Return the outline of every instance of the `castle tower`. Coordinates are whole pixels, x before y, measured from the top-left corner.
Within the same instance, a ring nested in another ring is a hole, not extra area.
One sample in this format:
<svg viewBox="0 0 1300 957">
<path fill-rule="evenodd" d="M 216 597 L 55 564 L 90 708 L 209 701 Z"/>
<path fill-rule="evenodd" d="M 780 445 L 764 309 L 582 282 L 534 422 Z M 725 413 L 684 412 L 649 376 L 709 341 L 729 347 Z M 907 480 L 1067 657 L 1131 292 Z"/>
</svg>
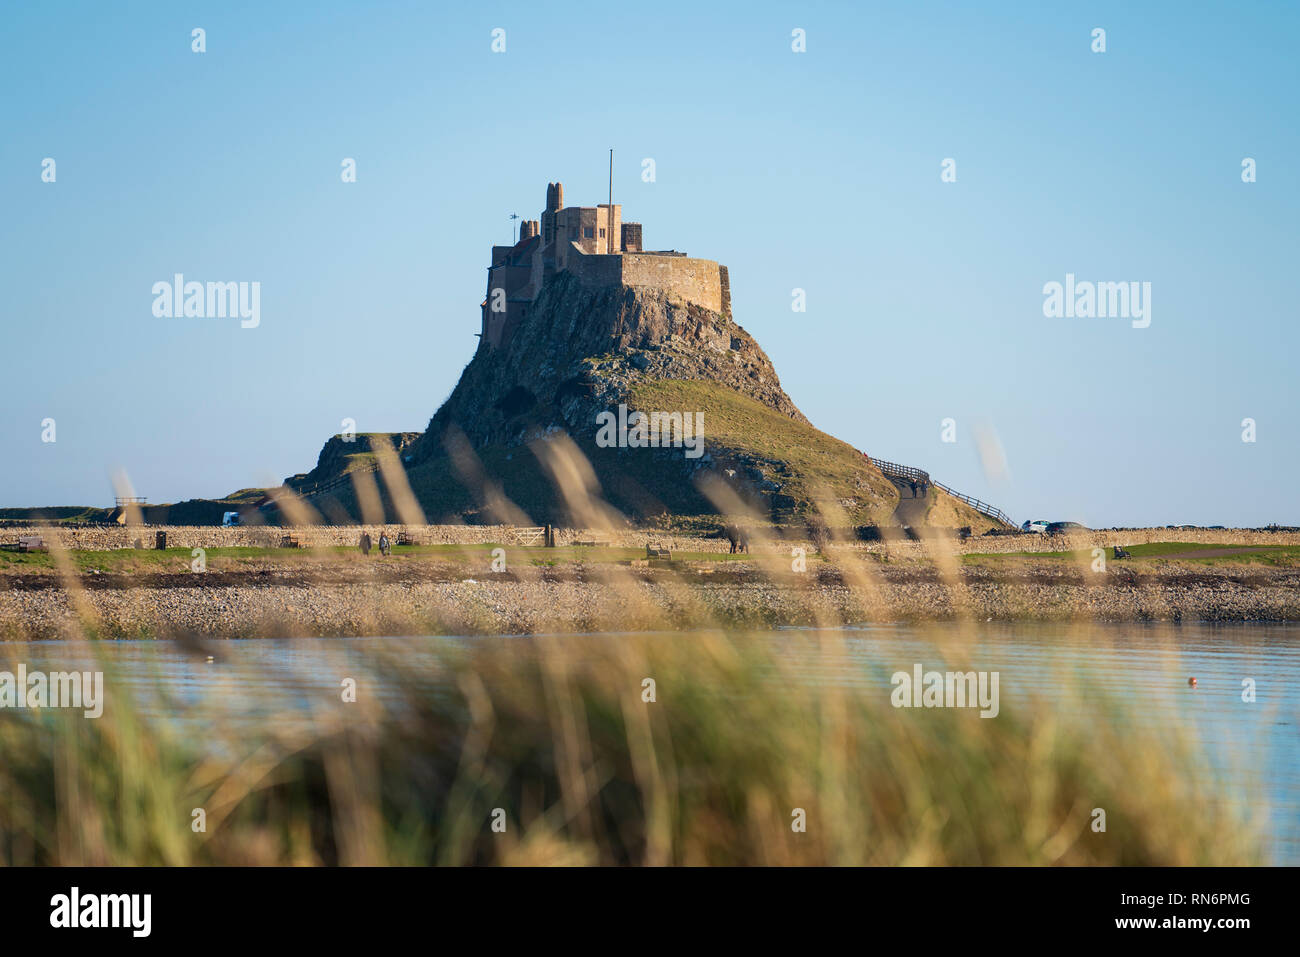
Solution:
<svg viewBox="0 0 1300 957">
<path fill-rule="evenodd" d="M 543 246 L 549 246 L 555 239 L 555 214 L 563 208 L 563 188 L 560 182 L 548 183 L 546 198 L 546 209 L 542 215 L 540 223 Z"/>
<path fill-rule="evenodd" d="M 665 292 L 675 299 L 726 315 L 730 313 L 729 277 L 726 268 L 711 260 L 695 259 L 675 250 L 645 251 L 642 224 L 622 221 L 622 206 L 613 203 L 565 208 L 562 183 L 547 183 L 546 206 L 538 220 L 526 219 L 521 222 L 517 241 L 510 246 L 492 246 L 485 298 L 482 303 L 482 345 L 493 350 L 509 343 L 518 325 L 526 321 L 543 288 L 557 275 L 566 273 L 588 287 L 648 288 Z"/>
</svg>

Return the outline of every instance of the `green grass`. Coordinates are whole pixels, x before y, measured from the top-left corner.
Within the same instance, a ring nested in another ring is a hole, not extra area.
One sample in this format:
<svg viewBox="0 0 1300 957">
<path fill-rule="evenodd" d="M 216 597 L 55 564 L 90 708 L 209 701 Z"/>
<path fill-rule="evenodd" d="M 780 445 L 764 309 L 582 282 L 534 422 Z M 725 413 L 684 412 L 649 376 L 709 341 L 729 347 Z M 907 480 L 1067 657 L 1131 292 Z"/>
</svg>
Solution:
<svg viewBox="0 0 1300 957">
<path fill-rule="evenodd" d="M 567 564 L 617 564 L 646 558 L 644 548 L 612 546 L 561 546 L 556 548 L 524 547 L 493 542 L 478 544 L 439 544 L 393 547 L 390 557 L 383 560 L 375 546 L 367 559 L 356 546 L 334 546 L 306 549 L 246 546 L 204 548 L 208 571 L 234 571 L 271 564 L 313 566 L 325 558 L 352 562 L 383 561 L 402 563 L 426 560 L 476 562 L 496 548 L 505 548 L 507 567 L 523 564 L 553 566 Z M 67 552 L 74 568 L 80 573 L 164 573 L 188 571 L 193 558 L 190 547 L 170 547 L 164 550 L 150 549 L 74 550 Z M 1236 555 L 1177 559 L 1204 565 L 1253 563 L 1284 567 L 1300 564 L 1300 546 L 1241 546 L 1260 550 Z M 1092 549 L 1072 551 L 987 553 L 966 554 L 959 557 L 966 565 L 1041 560 L 1052 562 L 1091 562 Z M 1165 556 L 1228 547 L 1198 543 L 1161 542 L 1128 547 L 1134 564 L 1165 560 Z M 0 551 L 0 573 L 53 573 L 56 567 L 51 554 Z M 751 555 L 674 549 L 671 559 L 683 562 L 718 562 L 751 561 Z M 1114 562 L 1112 549 L 1105 549 L 1108 562 Z M 913 560 L 927 565 L 930 559 L 918 558 Z"/>
<path fill-rule="evenodd" d="M 298 563 L 308 568 L 322 558 L 398 562 L 434 559 L 457 562 L 477 561 L 497 548 L 504 548 L 508 568 L 517 564 L 554 565 L 567 563 L 590 564 L 615 564 L 646 558 L 644 548 L 607 546 L 564 546 L 553 548 L 528 547 L 486 543 L 473 545 L 447 544 L 395 546 L 387 559 L 380 556 L 376 545 L 367 559 L 356 546 L 333 546 L 311 549 L 295 549 L 272 547 L 224 547 L 204 548 L 208 571 L 236 571 L 242 566 L 257 567 Z M 193 557 L 191 547 L 170 547 L 164 550 L 148 549 L 74 550 L 67 552 L 74 567 L 81 575 L 96 571 L 109 574 L 182 572 L 189 570 Z M 54 572 L 57 567 L 50 553 L 23 553 L 0 551 L 0 572 Z M 745 561 L 749 555 L 693 551 L 673 551 L 672 560 L 692 562 Z"/>
<path fill-rule="evenodd" d="M 1300 564 L 1300 546 L 1252 546 L 1242 546 L 1252 550 L 1229 556 L 1191 557 L 1180 558 L 1176 560 L 1202 565 L 1229 564 L 1235 563 L 1260 564 L 1276 567 L 1287 567 Z M 1208 549 L 1217 546 L 1203 546 Z"/>
<path fill-rule="evenodd" d="M 1169 556 L 1184 556 L 1188 553 L 1239 548 L 1252 550 L 1231 555 L 1212 555 L 1201 558 L 1190 556 L 1172 559 L 1181 562 L 1191 562 L 1204 565 L 1247 563 L 1258 563 L 1276 566 L 1288 566 L 1300 562 L 1300 546 L 1241 545 L 1176 542 L 1158 542 L 1123 546 L 1131 555 L 1132 559 L 1119 559 L 1119 563 L 1169 560 Z M 965 554 L 961 561 L 968 563 L 980 563 L 1007 559 L 1022 560 L 1026 559 L 1056 561 L 1092 561 L 1093 555 L 1092 548 L 1087 549 L 1037 552 L 1029 551 Z M 1115 562 L 1113 548 L 1107 546 L 1104 550 L 1108 562 Z"/>
</svg>

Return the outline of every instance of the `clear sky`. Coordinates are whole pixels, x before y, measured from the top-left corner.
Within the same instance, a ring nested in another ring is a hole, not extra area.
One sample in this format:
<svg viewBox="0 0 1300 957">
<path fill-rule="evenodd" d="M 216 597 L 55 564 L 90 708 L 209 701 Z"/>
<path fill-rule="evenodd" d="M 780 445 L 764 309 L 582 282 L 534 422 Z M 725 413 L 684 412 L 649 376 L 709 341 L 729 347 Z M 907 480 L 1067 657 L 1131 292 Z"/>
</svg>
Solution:
<svg viewBox="0 0 1300 957">
<path fill-rule="evenodd" d="M 563 3 L 43 3 L 7 3 L 0 33 L 0 261 L 4 266 L 0 505 L 112 504 L 111 472 L 120 466 L 151 503 L 215 496 L 312 468 L 321 444 L 350 416 L 361 431 L 422 430 L 474 352 L 490 245 L 511 241 L 510 212 L 537 219 L 548 181 L 562 180 L 569 206 L 605 201 L 608 148 L 616 149 L 615 201 L 644 226 L 647 248 L 676 248 L 729 266 L 735 317 L 769 353 L 788 393 L 817 426 L 876 456 L 929 469 L 935 478 L 1024 518 L 1071 519 L 1094 525 L 1300 523 L 1296 265 L 1300 216 L 1300 11 L 1291 3 Z M 178 272 L 193 280 L 261 282 L 261 322 L 154 317 L 152 286 Z M 1043 285 L 1078 280 L 1151 282 L 1151 322 L 1044 317 Z M 998 436 L 1010 475 L 983 468 L 974 437 L 981 426 Z M 357 182 L 340 181 L 343 158 L 356 159 Z M 1257 183 L 1241 182 L 1245 157 L 1257 161 Z M 194 27 L 206 30 L 206 53 L 191 52 Z M 957 182 L 940 181 L 944 159 L 955 159 Z M 806 53 L 792 52 L 793 29 L 806 30 Z M 806 290 L 807 312 L 792 311 L 793 289 Z M 956 442 L 942 442 L 943 419 L 956 420 Z M 1092 52 L 1095 27 L 1106 29 L 1106 52 Z M 505 53 L 492 52 L 493 29 L 505 29 Z M 55 183 L 42 182 L 43 159 L 55 159 Z M 56 442 L 42 442 L 44 419 L 56 420 Z M 1256 420 L 1256 442 L 1241 441 L 1246 417 Z M 642 159 L 655 160 L 656 181 L 642 181 Z"/>
</svg>

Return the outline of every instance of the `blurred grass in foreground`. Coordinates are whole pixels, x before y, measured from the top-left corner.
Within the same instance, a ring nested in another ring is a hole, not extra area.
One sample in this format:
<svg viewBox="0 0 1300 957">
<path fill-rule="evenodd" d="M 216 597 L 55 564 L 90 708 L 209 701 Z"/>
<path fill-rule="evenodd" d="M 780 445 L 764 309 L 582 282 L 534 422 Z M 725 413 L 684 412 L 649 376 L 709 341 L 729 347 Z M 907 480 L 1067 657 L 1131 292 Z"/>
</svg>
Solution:
<svg viewBox="0 0 1300 957">
<path fill-rule="evenodd" d="M 983 720 L 972 709 L 894 709 L 882 689 L 812 685 L 789 672 L 796 659 L 775 653 L 767 641 L 710 635 L 486 640 L 455 649 L 442 660 L 436 688 L 394 660 L 375 659 L 373 677 L 397 695 L 387 707 L 360 703 L 318 709 L 309 722 L 272 722 L 250 741 L 248 728 L 214 728 L 183 739 L 167 722 L 142 721 L 106 668 L 110 704 L 100 720 L 86 720 L 77 712 L 0 712 L 0 862 L 11 864 L 832 864 L 1246 864 L 1262 862 L 1259 840 L 1238 807 L 1217 792 L 1193 742 L 1174 735 L 1139 741 L 1125 735 L 1121 706 L 1102 724 L 1071 725 L 1044 706 Z M 192 808 L 207 813 L 206 833 L 191 831 Z M 1106 810 L 1106 832 L 1091 830 L 1092 808 Z M 806 834 L 790 828 L 796 807 L 807 812 Z M 495 808 L 505 810 L 505 834 L 490 828 Z M 655 680 L 657 701 L 641 700 L 645 678 Z M 831 654 L 839 638 L 809 641 Z"/>
<path fill-rule="evenodd" d="M 1259 863 L 1263 856 L 1259 831 L 1185 725 L 1135 734 L 1125 711 L 1147 703 L 1106 698 L 1076 679 L 1059 683 L 1090 705 L 1026 695 L 986 720 L 974 709 L 893 709 L 887 690 L 847 671 L 838 621 L 822 620 L 812 640 L 792 632 L 786 644 L 718 630 L 705 621 L 694 633 L 451 641 L 434 662 L 371 651 L 354 705 L 285 684 L 290 707 L 259 725 L 205 722 L 178 700 L 149 717 L 100 653 L 109 698 L 103 715 L 0 710 L 0 863 L 104 865 L 268 864 L 1005 865 L 1032 864 L 1223 865 Z M 940 537 L 926 545 L 936 569 L 935 598 L 949 597 L 960 618 L 943 626 L 935 670 L 978 670 L 971 604 L 952 542 Z M 554 435 L 531 446 L 581 528 L 611 527 L 617 517 L 599 498 L 595 473 L 571 441 Z M 84 595 L 73 556 L 53 537 L 50 559 L 77 617 L 77 638 L 96 633 L 96 612 Z M 613 566 L 591 594 L 627 598 L 629 620 L 649 619 L 656 602 L 630 571 Z M 778 550 L 758 548 L 752 559 L 789 597 L 810 594 L 808 579 Z M 507 522 L 516 511 L 465 448 L 458 466 L 496 518 Z M 380 472 L 406 524 L 424 523 L 395 455 L 380 449 Z M 837 562 L 845 587 L 869 606 L 881 582 L 872 564 Z M 735 491 L 718 481 L 705 489 L 721 511 L 767 536 Z M 311 656 L 318 671 L 340 654 L 338 675 L 355 670 L 337 643 L 322 640 Z M 312 507 L 285 491 L 280 504 L 297 526 L 320 522 Z M 833 496 L 823 496 L 817 511 L 829 530 L 849 526 Z M 357 477 L 360 500 L 378 503 L 374 478 Z M 25 646 L 4 645 L 3 666 L 13 670 Z M 676 587 L 681 609 L 696 607 L 684 582 Z M 1105 810 L 1106 831 L 1091 830 L 1093 808 Z M 180 646 L 207 657 L 195 638 L 180 635 Z M 806 833 L 791 830 L 796 808 L 806 814 Z M 495 809 L 504 811 L 505 833 L 492 830 Z M 206 814 L 206 831 L 191 828 L 198 807 Z M 655 682 L 655 701 L 642 700 L 645 679 Z M 1105 640 L 1080 621 L 1083 639 Z"/>
</svg>

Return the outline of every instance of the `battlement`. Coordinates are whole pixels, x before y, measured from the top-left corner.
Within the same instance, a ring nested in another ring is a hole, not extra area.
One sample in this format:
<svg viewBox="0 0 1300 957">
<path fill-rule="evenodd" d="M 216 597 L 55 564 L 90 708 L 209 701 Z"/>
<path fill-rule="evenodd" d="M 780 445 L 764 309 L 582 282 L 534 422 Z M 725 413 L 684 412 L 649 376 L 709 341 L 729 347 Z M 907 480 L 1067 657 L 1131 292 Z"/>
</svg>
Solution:
<svg viewBox="0 0 1300 957">
<path fill-rule="evenodd" d="M 722 278 L 727 269 L 714 261 L 689 257 L 675 252 L 624 252 L 613 256 L 591 255 L 571 260 L 569 270 L 585 285 L 596 287 L 620 285 L 627 287 L 662 290 L 673 298 L 699 305 L 715 313 L 730 312 L 729 301 L 724 300 Z"/>
<path fill-rule="evenodd" d="M 526 317 L 548 279 L 561 272 L 568 272 L 585 285 L 596 287 L 623 287 L 661 290 L 675 299 L 725 314 L 731 312 L 727 268 L 711 260 L 691 258 L 677 251 L 644 251 L 642 224 L 622 221 L 621 204 L 602 204 L 592 207 L 564 207 L 562 183 L 549 183 L 546 195 L 546 207 L 539 220 L 523 220 L 515 246 L 492 246 L 486 297 L 482 305 L 482 338 L 488 349 L 505 345 Z"/>
</svg>

